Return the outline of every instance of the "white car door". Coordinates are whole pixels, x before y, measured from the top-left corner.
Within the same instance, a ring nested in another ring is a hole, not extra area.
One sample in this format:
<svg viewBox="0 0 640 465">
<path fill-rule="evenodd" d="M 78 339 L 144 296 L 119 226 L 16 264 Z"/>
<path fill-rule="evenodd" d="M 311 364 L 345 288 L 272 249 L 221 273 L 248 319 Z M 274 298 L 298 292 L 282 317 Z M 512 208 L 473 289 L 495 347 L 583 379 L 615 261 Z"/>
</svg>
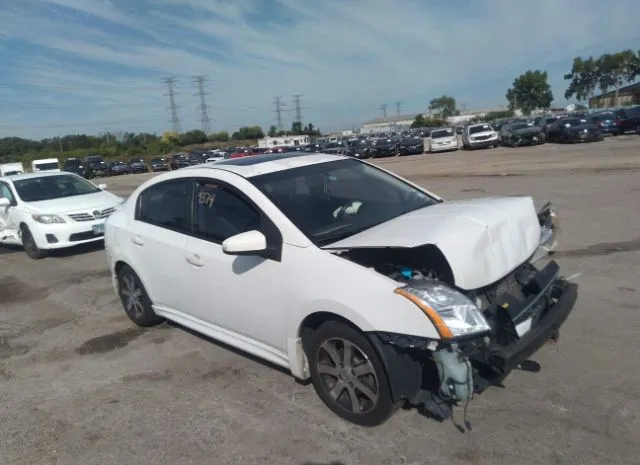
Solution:
<svg viewBox="0 0 640 465">
<path fill-rule="evenodd" d="M 189 197 L 190 181 L 179 179 L 154 184 L 140 194 L 138 207 L 134 219 L 131 223 L 128 231 L 132 262 L 132 266 L 141 279 L 155 306 L 177 310 L 188 294 L 191 287 L 187 280 L 188 264 L 185 260 L 184 246 L 189 226 Z"/>
<path fill-rule="evenodd" d="M 263 351 L 286 353 L 286 322 L 288 273 L 295 272 L 278 259 L 250 255 L 244 256 L 233 256 L 223 253 L 221 244 L 224 239 L 249 230 L 261 230 L 269 238 L 275 238 L 276 249 L 282 249 L 282 237 L 274 224 L 250 201 L 242 194 L 231 186 L 212 179 L 194 181 L 193 235 L 185 240 L 186 260 L 189 264 L 188 280 L 193 291 L 181 310 L 192 315 L 226 333 L 242 345 L 248 344 Z"/>
<path fill-rule="evenodd" d="M 16 204 L 16 198 L 9 184 L 4 182 L 0 182 L 0 198 L 8 199 L 12 205 L 0 207 L 0 243 L 7 244 L 16 245 L 21 243 L 18 232 L 18 226 Z"/>
</svg>

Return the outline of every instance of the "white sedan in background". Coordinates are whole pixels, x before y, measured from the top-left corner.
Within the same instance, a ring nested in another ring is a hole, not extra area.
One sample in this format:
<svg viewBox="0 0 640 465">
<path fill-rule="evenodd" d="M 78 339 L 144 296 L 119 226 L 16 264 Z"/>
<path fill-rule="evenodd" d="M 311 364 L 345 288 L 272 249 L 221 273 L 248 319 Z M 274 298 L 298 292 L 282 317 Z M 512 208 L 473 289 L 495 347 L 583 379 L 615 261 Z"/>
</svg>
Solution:
<svg viewBox="0 0 640 465">
<path fill-rule="evenodd" d="M 143 183 L 106 222 L 105 245 L 114 285 L 127 315 L 139 326 L 152 326 L 166 318 L 289 370 L 295 378 L 312 381 L 316 392 L 331 410 L 348 421 L 370 426 L 382 423 L 404 402 L 421 405 L 440 417 L 450 416 L 452 403 L 469 403 L 473 394 L 501 381 L 548 340 L 557 338 L 558 330 L 574 307 L 578 286 L 561 278 L 555 261 L 539 269 L 533 263 L 555 243 L 555 214 L 549 205 L 537 213 L 531 197 L 507 197 L 449 201 L 368 162 L 338 155 L 287 153 L 246 157 L 187 168 L 157 176 Z"/>
<path fill-rule="evenodd" d="M 445 128 L 441 129 L 436 129 L 431 131 L 429 138 L 428 152 L 436 152 L 445 151 L 458 150 L 458 138 L 453 128 Z"/>
<path fill-rule="evenodd" d="M 0 244 L 21 245 L 30 258 L 39 259 L 44 257 L 48 250 L 64 248 L 86 243 L 102 240 L 104 232 L 104 221 L 125 199 L 104 190 L 106 185 L 97 186 L 78 175 L 66 172 L 41 172 L 9 176 L 0 179 Z"/>
</svg>

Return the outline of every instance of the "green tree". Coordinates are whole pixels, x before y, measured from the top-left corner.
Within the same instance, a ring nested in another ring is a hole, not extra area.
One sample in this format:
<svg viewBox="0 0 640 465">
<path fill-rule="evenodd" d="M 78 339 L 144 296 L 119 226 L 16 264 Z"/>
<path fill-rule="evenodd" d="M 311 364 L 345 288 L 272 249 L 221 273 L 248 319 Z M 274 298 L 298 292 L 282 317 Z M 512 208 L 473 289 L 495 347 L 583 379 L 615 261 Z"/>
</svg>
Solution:
<svg viewBox="0 0 640 465">
<path fill-rule="evenodd" d="M 426 122 L 424 115 L 422 114 L 417 114 L 415 118 L 411 125 L 411 128 L 417 128 L 426 127 L 425 120 Z"/>
<path fill-rule="evenodd" d="M 450 96 L 445 95 L 432 99 L 429 104 L 430 109 L 434 111 L 438 114 L 441 119 L 444 119 L 450 116 L 458 115 L 460 113 L 456 107 L 456 100 Z"/>
<path fill-rule="evenodd" d="M 278 133 L 277 128 L 275 125 L 271 125 L 268 132 L 268 136 L 271 137 L 275 137 L 277 134 Z"/>
<path fill-rule="evenodd" d="M 513 110 L 521 109 L 524 114 L 529 115 L 534 109 L 549 109 L 554 98 L 548 80 L 548 75 L 546 71 L 534 70 L 530 70 L 514 79 L 512 86 L 506 93 L 506 97 L 509 103 L 509 108 Z"/>
<path fill-rule="evenodd" d="M 228 142 L 230 139 L 229 133 L 226 131 L 221 131 L 219 132 L 210 134 L 207 139 L 211 142 Z"/>
<path fill-rule="evenodd" d="M 570 83 L 565 93 L 565 97 L 567 100 L 574 96 L 579 101 L 587 101 L 593 96 L 598 85 L 599 72 L 598 61 L 591 57 L 584 59 L 580 57 L 575 57 L 573 63 L 571 71 L 563 76 L 565 80 L 570 80 Z"/>
<path fill-rule="evenodd" d="M 239 131 L 234 132 L 231 137 L 234 140 L 244 140 L 259 139 L 264 137 L 264 132 L 260 126 L 252 126 L 248 127 L 242 127 L 237 130 Z"/>
<path fill-rule="evenodd" d="M 303 133 L 302 123 L 297 121 L 292 123 L 291 133 L 295 135 L 299 135 Z"/>
<path fill-rule="evenodd" d="M 613 87 L 615 91 L 615 96 L 614 105 L 618 107 L 619 91 L 620 87 L 627 83 L 632 82 L 640 75 L 639 71 L 640 65 L 639 61 L 640 59 L 639 55 L 629 49 L 612 54 L 604 54 L 598 60 L 598 84 L 602 92 L 606 92 Z"/>
</svg>

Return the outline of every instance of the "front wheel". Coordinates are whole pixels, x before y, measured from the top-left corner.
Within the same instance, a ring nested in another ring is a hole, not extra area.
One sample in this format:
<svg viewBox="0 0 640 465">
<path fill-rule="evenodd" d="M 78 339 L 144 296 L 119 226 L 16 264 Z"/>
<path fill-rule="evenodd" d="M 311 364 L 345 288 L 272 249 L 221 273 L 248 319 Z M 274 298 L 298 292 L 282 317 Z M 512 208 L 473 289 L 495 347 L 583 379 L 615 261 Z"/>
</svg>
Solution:
<svg viewBox="0 0 640 465">
<path fill-rule="evenodd" d="M 118 272 L 118 289 L 121 302 L 127 315 L 136 325 L 143 327 L 148 327 L 156 325 L 162 322 L 162 318 L 156 315 L 152 307 L 152 303 L 141 281 L 135 272 L 128 265 L 124 265 Z"/>
<path fill-rule="evenodd" d="M 330 321 L 323 324 L 313 333 L 308 347 L 311 378 L 315 389 L 322 401 L 335 413 L 343 419 L 362 426 L 378 426 L 392 416 L 400 404 L 393 402 L 386 371 L 376 351 L 364 334 L 349 326 L 335 321 Z"/>
<path fill-rule="evenodd" d="M 36 260 L 42 259 L 47 255 L 47 251 L 39 248 L 36 243 L 28 227 L 24 226 L 21 230 L 22 244 L 25 252 L 29 258 Z"/>
</svg>

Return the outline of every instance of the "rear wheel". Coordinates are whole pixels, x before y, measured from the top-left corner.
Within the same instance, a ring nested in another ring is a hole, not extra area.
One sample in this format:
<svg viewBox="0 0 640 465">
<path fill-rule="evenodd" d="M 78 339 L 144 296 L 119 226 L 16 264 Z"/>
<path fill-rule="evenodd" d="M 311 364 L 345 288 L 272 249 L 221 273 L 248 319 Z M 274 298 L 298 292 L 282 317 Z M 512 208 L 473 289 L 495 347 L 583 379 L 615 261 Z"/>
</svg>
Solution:
<svg viewBox="0 0 640 465">
<path fill-rule="evenodd" d="M 163 318 L 157 316 L 153 310 L 151 301 L 140 279 L 130 266 L 125 265 L 118 271 L 118 292 L 123 306 L 126 313 L 129 317 L 137 326 L 148 327 L 156 325 L 162 322 Z"/>
<path fill-rule="evenodd" d="M 39 248 L 38 247 L 28 227 L 24 225 L 21 229 L 21 235 L 23 248 L 28 257 L 35 260 L 42 259 L 47 255 L 47 251 Z"/>
<path fill-rule="evenodd" d="M 377 353 L 364 334 L 345 324 L 333 321 L 329 321 L 321 325 L 312 335 L 309 345 L 309 360 L 311 376 L 315 390 L 323 402 L 335 413 L 343 419 L 362 426 L 374 426 L 384 423 L 397 409 L 400 405 L 393 402 L 386 371 Z"/>
</svg>

